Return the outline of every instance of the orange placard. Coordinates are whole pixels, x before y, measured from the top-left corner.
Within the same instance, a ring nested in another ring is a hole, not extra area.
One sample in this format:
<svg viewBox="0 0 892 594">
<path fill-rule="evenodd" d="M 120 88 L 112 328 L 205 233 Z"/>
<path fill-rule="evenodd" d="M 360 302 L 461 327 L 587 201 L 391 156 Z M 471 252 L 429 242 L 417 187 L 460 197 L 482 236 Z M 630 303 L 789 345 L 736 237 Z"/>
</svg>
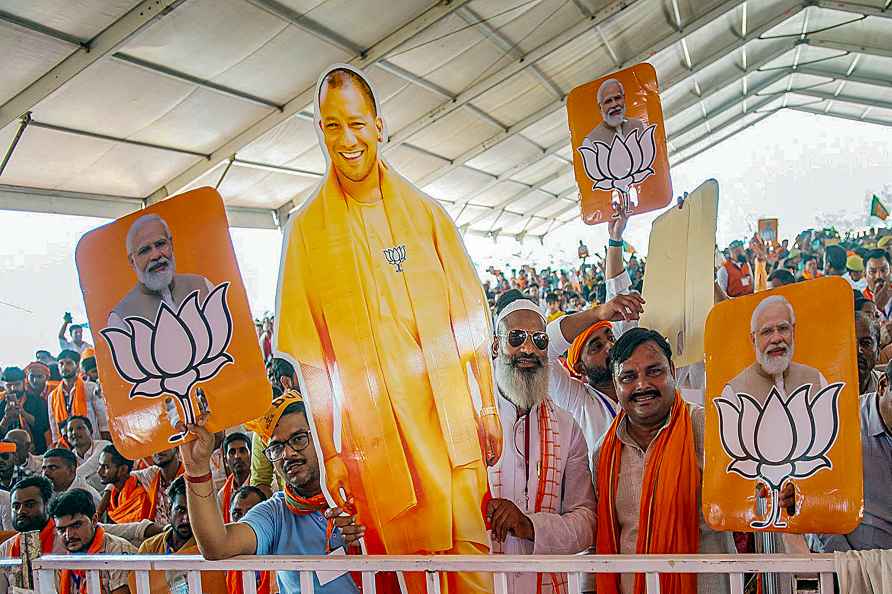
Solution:
<svg viewBox="0 0 892 594">
<path fill-rule="evenodd" d="M 673 198 L 666 146 L 666 135 L 655 68 L 647 63 L 641 63 L 575 88 L 568 94 L 567 105 L 575 175 L 580 191 L 583 220 L 588 224 L 596 224 L 610 220 L 617 205 L 631 215 L 663 208 Z"/>
<path fill-rule="evenodd" d="M 774 218 L 770 218 L 766 219 L 759 219 L 757 223 L 758 234 L 765 243 L 769 245 L 775 245 L 778 241 L 778 219 Z"/>
<path fill-rule="evenodd" d="M 84 234 L 76 248 L 76 263 L 91 328 L 97 329 L 96 350 L 101 387 L 109 409 L 110 428 L 116 447 L 132 460 L 175 446 L 183 437 L 174 427 L 177 421 L 193 419 L 200 410 L 209 410 L 208 429 L 216 432 L 262 415 L 270 405 L 271 393 L 247 298 L 232 245 L 222 198 L 213 188 L 199 188 L 159 203 Z"/>
<path fill-rule="evenodd" d="M 827 277 L 721 302 L 711 312 L 706 325 L 706 365 L 707 387 L 703 516 L 715 530 L 791 532 L 796 533 L 849 533 L 860 521 L 863 503 L 857 360 L 851 287 L 839 277 Z M 795 488 L 797 513 L 791 516 L 777 504 L 780 494 L 791 481 Z M 768 489 L 756 489 L 759 483 Z"/>
</svg>

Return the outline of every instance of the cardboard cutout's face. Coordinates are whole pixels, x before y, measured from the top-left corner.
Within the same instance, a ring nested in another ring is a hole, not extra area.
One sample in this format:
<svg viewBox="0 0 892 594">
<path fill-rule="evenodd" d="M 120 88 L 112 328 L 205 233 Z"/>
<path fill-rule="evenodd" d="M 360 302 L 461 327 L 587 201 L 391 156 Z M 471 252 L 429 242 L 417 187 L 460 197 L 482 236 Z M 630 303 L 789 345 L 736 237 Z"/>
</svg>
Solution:
<svg viewBox="0 0 892 594">
<path fill-rule="evenodd" d="M 129 256 L 131 265 L 140 282 L 153 290 L 157 287 L 169 285 L 174 272 L 174 260 L 172 242 L 162 224 L 157 220 L 142 222 L 134 235 L 133 242 Z"/>
<path fill-rule="evenodd" d="M 606 89 L 602 90 L 601 95 L 601 99 L 599 105 L 602 116 L 607 125 L 614 128 L 618 127 L 622 122 L 625 117 L 626 110 L 624 93 L 622 87 L 617 83 L 610 83 Z"/>
<path fill-rule="evenodd" d="M 331 162 L 338 174 L 354 182 L 364 181 L 373 171 L 378 159 L 378 146 L 383 130 L 382 120 L 374 116 L 374 107 L 359 87 L 353 83 L 347 83 L 335 88 L 323 85 L 320 97 L 320 123 L 326 148 Z"/>
<path fill-rule="evenodd" d="M 777 303 L 764 308 L 756 321 L 756 328 L 752 336 L 754 344 L 756 358 L 765 372 L 772 375 L 785 372 L 792 360 L 794 344 L 794 325 L 791 320 L 789 310 L 785 304 Z"/>
</svg>

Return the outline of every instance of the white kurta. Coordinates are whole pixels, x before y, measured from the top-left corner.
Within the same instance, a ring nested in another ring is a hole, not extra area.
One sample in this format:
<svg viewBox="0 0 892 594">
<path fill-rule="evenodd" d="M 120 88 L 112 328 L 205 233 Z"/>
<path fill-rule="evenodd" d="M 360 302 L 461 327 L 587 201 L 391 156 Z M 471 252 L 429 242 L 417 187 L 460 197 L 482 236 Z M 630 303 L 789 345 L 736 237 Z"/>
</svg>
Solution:
<svg viewBox="0 0 892 594">
<path fill-rule="evenodd" d="M 535 540 L 529 541 L 509 535 L 502 547 L 504 554 L 574 554 L 588 550 L 593 545 L 595 525 L 595 502 L 587 446 L 581 429 L 568 413 L 559 407 L 555 407 L 552 421 L 558 432 L 559 462 L 555 479 L 560 485 L 558 513 L 534 512 L 538 486 L 540 453 L 538 405 L 529 413 L 530 433 L 528 459 L 524 455 L 526 444 L 526 422 L 524 417 L 518 418 L 517 408 L 509 401 L 499 394 L 498 403 L 503 430 L 503 442 L 502 457 L 496 466 L 489 468 L 489 478 L 494 498 L 510 499 L 529 518 L 534 528 Z M 535 594 L 537 590 L 537 574 L 529 573 L 508 574 L 508 591 L 517 594 Z M 552 592 L 550 579 L 543 579 L 543 593 Z"/>
<path fill-rule="evenodd" d="M 607 431 L 619 411 L 619 405 L 604 394 L 572 376 L 559 359 L 569 348 L 571 343 L 566 340 L 560 328 L 560 318 L 548 324 L 547 331 L 549 338 L 548 357 L 550 368 L 549 395 L 556 404 L 569 413 L 582 430 L 587 444 L 590 458 L 601 438 Z"/>
<path fill-rule="evenodd" d="M 98 475 L 98 470 L 100 463 L 100 456 L 104 448 L 112 443 L 102 439 L 94 440 L 91 448 L 81 457 L 75 449 L 73 451 L 78 460 L 78 464 L 76 472 L 78 477 L 80 477 L 92 487 L 98 491 L 104 488 Z"/>
</svg>

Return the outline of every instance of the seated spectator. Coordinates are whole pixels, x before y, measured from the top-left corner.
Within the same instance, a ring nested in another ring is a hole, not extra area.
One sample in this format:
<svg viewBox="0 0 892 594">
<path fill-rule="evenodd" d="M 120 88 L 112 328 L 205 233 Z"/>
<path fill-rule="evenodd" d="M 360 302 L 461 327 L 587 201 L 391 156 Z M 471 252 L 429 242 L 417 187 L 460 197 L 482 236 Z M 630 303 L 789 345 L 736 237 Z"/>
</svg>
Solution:
<svg viewBox="0 0 892 594">
<path fill-rule="evenodd" d="M 0 491 L 10 492 L 15 482 L 15 454 L 17 447 L 14 442 L 4 440 L 0 442 Z"/>
<path fill-rule="evenodd" d="M 87 417 L 79 416 L 71 416 L 66 422 L 64 428 L 66 439 L 78 461 L 77 474 L 97 491 L 103 488 L 97 472 L 99 465 L 99 457 L 102 451 L 111 442 L 101 439 L 94 440 L 92 423 Z"/>
<path fill-rule="evenodd" d="M 83 478 L 77 475 L 77 459 L 74 453 L 69 450 L 61 448 L 55 448 L 47 451 L 43 457 L 42 474 L 52 482 L 55 494 L 60 494 L 71 489 L 80 489 L 85 491 L 93 497 L 94 508 L 99 504 L 100 498 L 97 491 L 90 486 Z"/>
<path fill-rule="evenodd" d="M 204 427 L 205 418 L 187 428 L 196 439 L 180 446 L 186 471 L 188 509 L 198 547 L 207 560 L 223 559 L 239 555 L 321 555 L 356 541 L 363 536 L 365 528 L 357 525 L 353 516 L 342 516 L 340 509 L 329 510 L 321 487 L 319 462 L 314 448 L 302 398 L 293 391 L 274 401 L 270 411 L 262 417 L 263 436 L 269 445 L 264 452 L 273 463 L 276 471 L 286 482 L 285 489 L 250 510 L 240 522 L 224 524 L 211 482 L 210 457 L 213 451 L 214 437 Z M 322 586 L 314 573 L 315 591 L 325 594 L 355 593 L 359 590 L 349 575 L 342 575 Z M 278 589 L 283 592 L 300 592 L 300 573 L 295 571 L 277 572 Z"/>
<path fill-rule="evenodd" d="M 26 431 L 19 429 L 15 429 L 8 432 L 5 437 L 5 441 L 16 443 L 16 450 L 13 459 L 14 463 L 13 484 L 25 478 L 40 474 L 42 466 L 42 457 L 32 454 L 32 447 L 31 434 Z"/>
<path fill-rule="evenodd" d="M 110 444 L 104 447 L 100 455 L 98 474 L 104 489 L 99 507 L 100 518 L 106 515 L 110 521 L 116 524 L 121 524 L 150 519 L 151 501 L 146 490 L 131 473 L 134 462 L 122 456 L 114 445 Z"/>
<path fill-rule="evenodd" d="M 155 453 L 151 457 L 153 465 L 144 469 L 131 472 L 147 492 L 150 502 L 147 518 L 161 525 L 169 524 L 168 512 L 170 508 L 170 502 L 167 494 L 170 487 L 175 478 L 183 474 L 184 468 L 180 461 L 179 454 L 176 448 Z"/>
<path fill-rule="evenodd" d="M 238 522 L 256 505 L 268 499 L 263 491 L 253 486 L 247 485 L 240 488 L 233 494 L 229 511 L 232 522 Z M 227 590 L 228 594 L 243 594 L 242 571 L 228 571 L 226 576 Z M 268 571 L 255 572 L 257 594 L 269 594 L 273 573 Z"/>
<path fill-rule="evenodd" d="M 106 533 L 105 529 L 98 523 L 95 504 L 92 494 L 82 489 L 75 488 L 55 496 L 49 504 L 48 514 L 55 523 L 55 531 L 59 536 L 67 554 L 132 554 L 137 551 L 130 543 L 123 539 Z M 128 572 L 124 570 L 99 571 L 100 591 L 104 594 L 131 594 L 128 582 Z M 65 569 L 57 574 L 57 586 L 61 594 L 78 593 L 85 591 L 86 571 Z"/>
<path fill-rule="evenodd" d="M 223 442 L 223 450 L 226 463 L 231 472 L 222 488 L 217 494 L 225 522 L 231 522 L 230 509 L 233 493 L 247 483 L 250 477 L 252 453 L 250 439 L 243 433 L 235 432 L 226 436 Z"/>
<path fill-rule="evenodd" d="M 139 547 L 138 554 L 170 554 L 193 555 L 200 554 L 194 538 L 186 500 L 186 484 L 183 476 L 174 480 L 168 491 L 168 497 L 171 506 L 168 511 L 170 525 L 161 533 L 147 540 Z M 154 594 L 160 594 L 166 592 L 183 592 L 188 590 L 186 571 L 170 571 L 164 572 L 152 571 L 150 575 L 150 591 Z M 202 591 L 210 593 L 223 592 L 225 588 L 225 575 L 218 571 L 201 572 Z M 132 583 L 135 592 L 135 579 Z"/>
</svg>

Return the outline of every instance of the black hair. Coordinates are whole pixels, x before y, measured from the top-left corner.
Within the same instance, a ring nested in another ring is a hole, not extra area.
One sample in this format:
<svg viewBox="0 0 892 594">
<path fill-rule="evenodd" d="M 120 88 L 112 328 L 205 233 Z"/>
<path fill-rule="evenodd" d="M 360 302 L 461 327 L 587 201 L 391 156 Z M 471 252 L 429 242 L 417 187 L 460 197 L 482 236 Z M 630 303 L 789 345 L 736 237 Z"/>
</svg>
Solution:
<svg viewBox="0 0 892 594">
<path fill-rule="evenodd" d="M 769 275 L 767 281 L 772 282 L 778 280 L 784 285 L 792 284 L 796 282 L 794 276 L 791 271 L 785 268 L 778 268 Z"/>
<path fill-rule="evenodd" d="M 255 486 L 249 485 L 244 485 L 236 490 L 232 495 L 232 501 L 239 497 L 244 497 L 250 494 L 255 494 L 261 501 L 265 501 L 269 498 L 262 490 Z"/>
<path fill-rule="evenodd" d="M 846 250 L 838 245 L 831 245 L 826 247 L 825 252 L 825 257 L 827 262 L 832 270 L 837 271 L 845 272 L 846 268 L 847 255 Z"/>
<path fill-rule="evenodd" d="M 40 492 L 41 498 L 45 505 L 51 500 L 54 493 L 54 488 L 52 482 L 42 475 L 37 475 L 25 478 L 15 483 L 11 488 L 10 495 L 14 494 L 18 490 L 33 487 L 37 487 Z"/>
<path fill-rule="evenodd" d="M 551 292 L 546 295 L 546 303 L 555 303 L 559 301 L 560 300 L 559 295 L 555 292 Z"/>
<path fill-rule="evenodd" d="M 495 302 L 494 311 L 496 316 L 501 313 L 501 311 L 511 303 L 519 299 L 527 299 L 529 298 L 517 289 L 510 289 L 499 296 Z"/>
<path fill-rule="evenodd" d="M 885 259 L 888 263 L 892 263 L 892 259 L 887 251 L 883 249 L 873 249 L 868 252 L 866 258 L 863 258 L 866 266 L 867 261 L 873 259 Z"/>
<path fill-rule="evenodd" d="M 295 370 L 291 363 L 282 358 L 272 358 L 270 365 L 274 380 L 279 383 L 282 377 L 292 378 L 295 374 Z"/>
<path fill-rule="evenodd" d="M 347 84 L 352 83 L 358 86 L 360 91 L 364 94 L 370 105 L 374 117 L 378 116 L 374 95 L 368 82 L 358 73 L 352 70 L 344 68 L 336 68 L 327 72 L 319 89 L 319 99 L 321 103 L 321 95 L 323 88 L 327 87 L 332 88 L 339 88 Z"/>
<path fill-rule="evenodd" d="M 109 455 L 114 463 L 119 466 L 124 465 L 128 467 L 128 472 L 132 471 L 134 461 L 131 460 L 123 456 L 112 443 L 103 448 L 102 452 Z"/>
<path fill-rule="evenodd" d="M 184 477 L 181 475 L 174 480 L 168 488 L 167 493 L 168 498 L 171 500 L 171 504 L 175 497 L 179 495 L 185 497 L 186 495 L 186 485 Z"/>
<path fill-rule="evenodd" d="M 225 455 L 229 445 L 233 442 L 239 441 L 243 441 L 247 444 L 247 448 L 250 452 L 251 448 L 251 440 L 246 434 L 239 432 L 234 432 L 227 435 L 223 441 L 222 448 Z"/>
<path fill-rule="evenodd" d="M 81 420 L 86 426 L 89 432 L 92 436 L 93 432 L 93 425 L 91 421 L 88 417 L 79 415 L 73 415 L 66 419 L 63 425 L 65 427 L 74 420 Z"/>
<path fill-rule="evenodd" d="M 82 514 L 90 519 L 96 514 L 96 506 L 92 495 L 84 489 L 74 488 L 65 491 L 56 495 L 50 502 L 48 510 L 48 515 L 53 518 L 58 518 L 66 516 L 73 516 L 77 514 Z"/>
<path fill-rule="evenodd" d="M 74 453 L 70 450 L 63 448 L 51 448 L 43 454 L 44 459 L 55 457 L 65 460 L 72 467 L 76 468 L 77 464 L 77 459 Z"/>
<path fill-rule="evenodd" d="M 668 342 L 659 332 L 645 328 L 637 327 L 629 330 L 622 334 L 610 350 L 608 355 L 608 359 L 610 363 L 610 368 L 615 370 L 617 366 L 621 364 L 630 358 L 635 350 L 641 345 L 648 342 L 654 342 L 660 349 L 671 363 L 672 357 L 671 347 Z"/>
<path fill-rule="evenodd" d="M 290 404 L 286 407 L 280 416 L 280 419 L 285 416 L 289 414 L 298 413 L 303 413 L 306 417 L 306 409 L 303 401 L 298 401 Z"/>
</svg>

